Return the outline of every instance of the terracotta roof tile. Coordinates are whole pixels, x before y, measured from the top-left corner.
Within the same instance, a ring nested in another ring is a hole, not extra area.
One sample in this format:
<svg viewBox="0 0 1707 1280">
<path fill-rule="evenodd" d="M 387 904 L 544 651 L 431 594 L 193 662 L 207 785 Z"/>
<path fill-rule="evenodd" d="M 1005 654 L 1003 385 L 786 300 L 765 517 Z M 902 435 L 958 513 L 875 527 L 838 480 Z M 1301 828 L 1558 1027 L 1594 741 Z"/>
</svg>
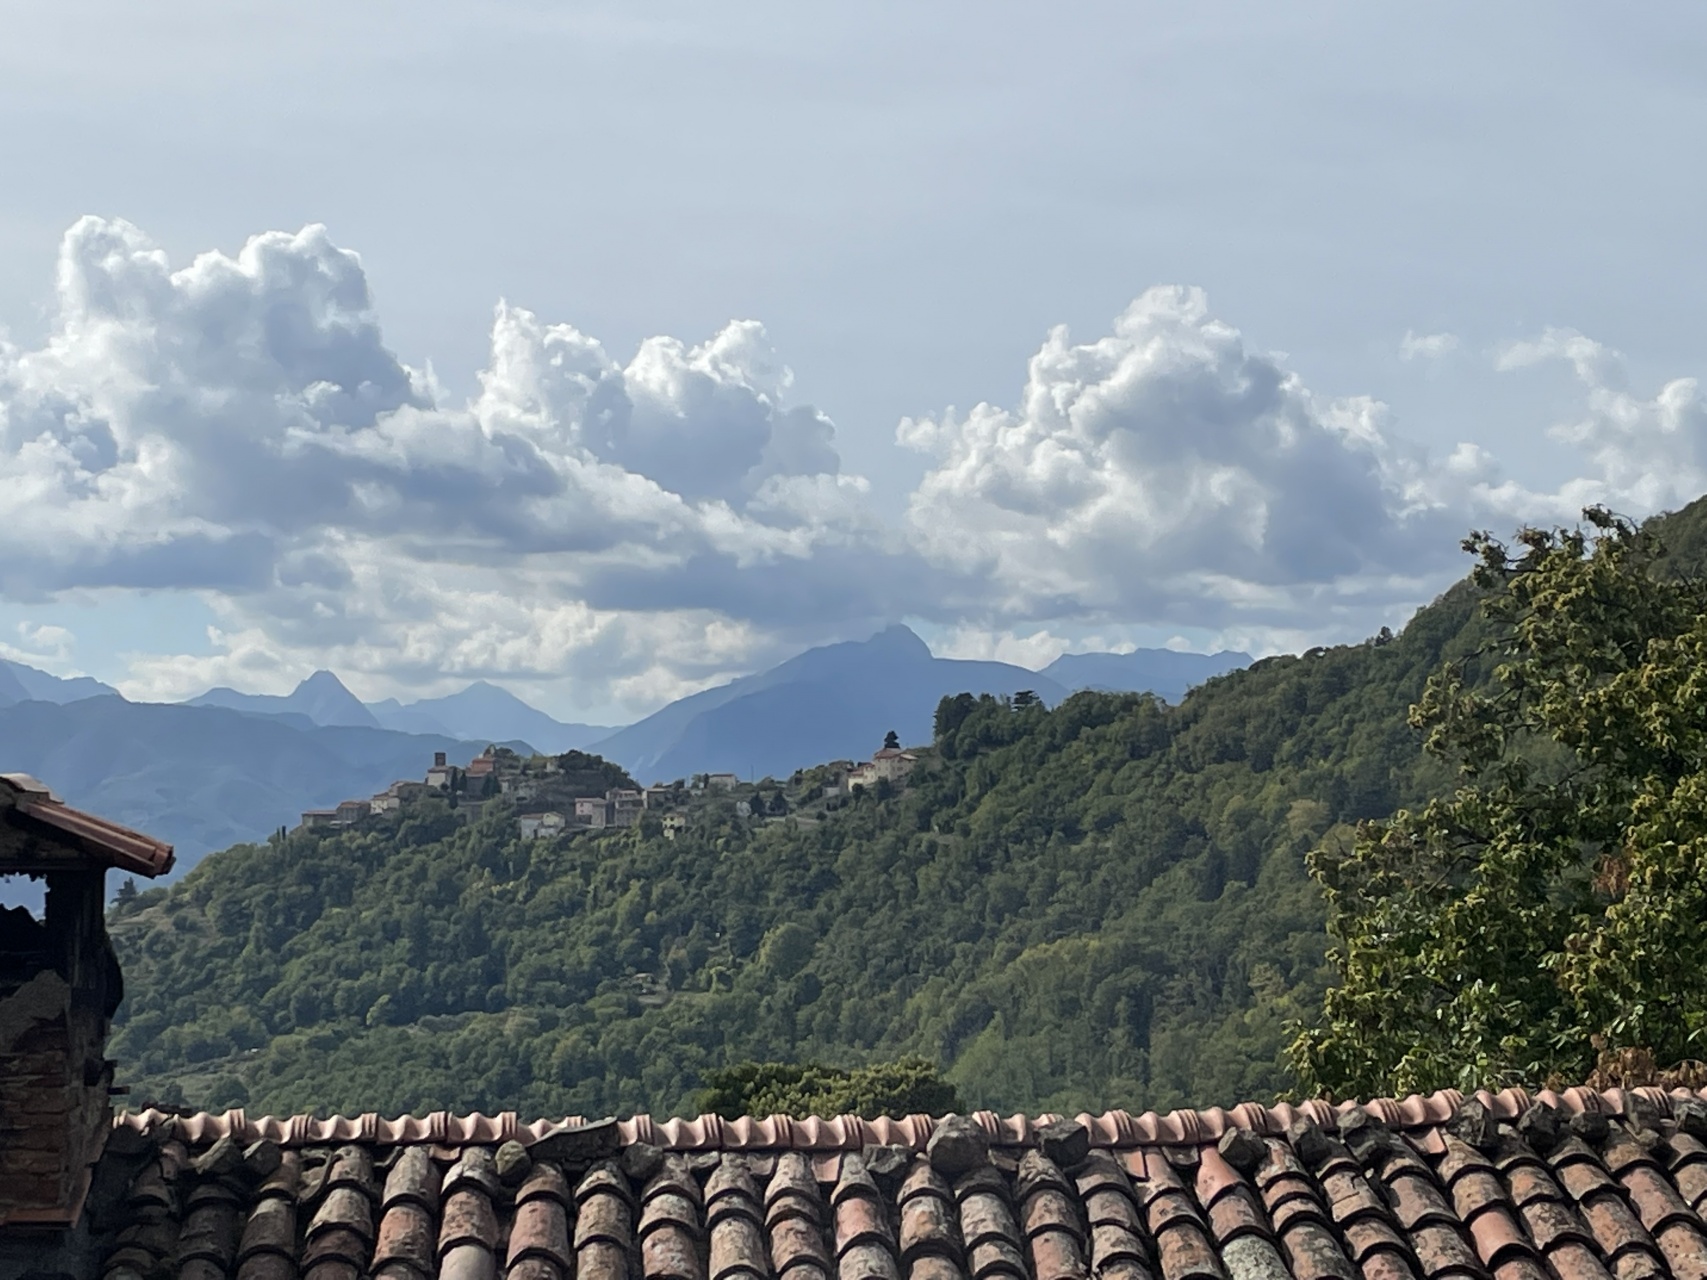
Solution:
<svg viewBox="0 0 1707 1280">
<path fill-rule="evenodd" d="M 113 822 L 66 805 L 43 784 L 25 773 L 0 774 L 0 821 L 25 835 L 48 836 L 47 842 L 27 841 L 20 845 L 0 845 L 0 869 L 11 872 L 65 868 L 68 854 L 74 861 L 71 865 L 107 867 L 152 878 L 169 872 L 174 862 L 173 846 Z"/>
<path fill-rule="evenodd" d="M 771 1273 L 757 1188 L 740 1157 L 725 1155 L 709 1178 L 706 1189 L 710 1280 L 766 1280 Z"/>
<path fill-rule="evenodd" d="M 1225 1269 L 1202 1231 L 1189 1222 L 1180 1220 L 1158 1237 L 1158 1251 L 1161 1269 L 1165 1280 L 1229 1280 Z"/>
<path fill-rule="evenodd" d="M 799 1280 L 1482 1280 L 1707 1280 L 1707 1229 L 1696 1210 L 1707 1184 L 1707 1119 L 1694 1096 L 1647 1093 L 1570 1091 L 1533 1098 L 1522 1093 L 1386 1101 L 1351 1112 L 1318 1104 L 1134 1117 L 1117 1112 L 1064 1125 L 982 1114 L 972 1119 L 992 1145 L 948 1177 L 925 1156 L 929 1121 L 622 1121 L 607 1148 L 563 1120 L 524 1125 L 514 1116 L 252 1120 L 244 1115 L 123 1118 L 157 1148 L 129 1185 L 123 1226 L 101 1271 L 106 1280 L 363 1280 Z M 222 1138 L 245 1145 L 262 1138 L 285 1146 L 278 1168 L 261 1183 L 247 1183 L 213 1147 Z M 534 1148 L 519 1185 L 499 1178 L 495 1147 L 510 1140 Z"/>
</svg>

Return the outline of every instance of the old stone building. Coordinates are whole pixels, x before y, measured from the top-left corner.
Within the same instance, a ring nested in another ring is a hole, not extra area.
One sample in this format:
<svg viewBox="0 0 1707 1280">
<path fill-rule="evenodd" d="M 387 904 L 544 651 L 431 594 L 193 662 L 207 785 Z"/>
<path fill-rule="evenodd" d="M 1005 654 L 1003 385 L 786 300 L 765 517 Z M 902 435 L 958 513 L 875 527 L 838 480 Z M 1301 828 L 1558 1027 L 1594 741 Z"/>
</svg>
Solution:
<svg viewBox="0 0 1707 1280">
<path fill-rule="evenodd" d="M 152 878 L 172 866 L 172 847 L 63 804 L 35 779 L 19 774 L 0 775 L 0 876 L 45 882 L 45 905 L 39 913 L 22 907 L 0 909 L 0 1231 L 0 1275 L 7 1275 L 20 1257 L 53 1250 L 78 1223 L 112 1124 L 113 1063 L 103 1056 L 109 1022 L 122 996 L 122 978 L 104 927 L 105 879 L 108 869 Z"/>
</svg>

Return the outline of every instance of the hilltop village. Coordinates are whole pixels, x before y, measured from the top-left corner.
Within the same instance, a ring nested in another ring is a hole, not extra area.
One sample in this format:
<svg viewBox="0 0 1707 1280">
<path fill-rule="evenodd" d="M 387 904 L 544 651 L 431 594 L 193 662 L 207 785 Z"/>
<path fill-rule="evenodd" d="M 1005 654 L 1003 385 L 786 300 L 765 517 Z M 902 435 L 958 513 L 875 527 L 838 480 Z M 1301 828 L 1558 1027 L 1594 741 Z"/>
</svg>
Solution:
<svg viewBox="0 0 1707 1280">
<path fill-rule="evenodd" d="M 639 787 L 619 766 L 580 751 L 524 757 L 512 749 L 491 744 L 464 766 L 449 765 L 445 751 L 436 753 L 422 780 L 400 779 L 370 798 L 345 800 L 333 808 L 303 811 L 298 830 L 350 827 L 431 798 L 448 799 L 462 821 L 473 822 L 494 802 L 515 806 L 517 832 L 524 839 L 641 825 L 646 815 L 655 818 L 664 837 L 674 839 L 686 824 L 686 811 L 695 801 L 715 795 L 732 797 L 737 817 L 778 818 L 807 809 L 832 810 L 863 789 L 879 794 L 901 789 L 918 762 L 918 754 L 901 749 L 893 733 L 882 747 L 866 762 L 840 760 L 798 771 L 783 783 L 771 778 L 746 782 L 733 773 L 705 773 L 667 783 Z"/>
</svg>

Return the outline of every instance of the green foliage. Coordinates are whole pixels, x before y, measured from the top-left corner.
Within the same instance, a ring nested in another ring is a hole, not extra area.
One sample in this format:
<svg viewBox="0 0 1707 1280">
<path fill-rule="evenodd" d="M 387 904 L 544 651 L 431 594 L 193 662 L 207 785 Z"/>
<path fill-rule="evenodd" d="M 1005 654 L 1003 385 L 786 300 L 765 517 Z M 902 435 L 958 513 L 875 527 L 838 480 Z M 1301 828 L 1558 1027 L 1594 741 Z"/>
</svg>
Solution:
<svg viewBox="0 0 1707 1280">
<path fill-rule="evenodd" d="M 599 756 L 578 750 L 570 750 L 555 757 L 562 786 L 574 794 L 585 795 L 602 795 L 613 789 L 635 789 L 638 785 L 630 775 L 618 765 Z"/>
<path fill-rule="evenodd" d="M 1517 554 L 1485 534 L 1467 540 L 1494 631 L 1484 657 L 1449 663 L 1429 681 L 1410 718 L 1432 754 L 1456 766 L 1456 782 L 1422 806 L 1363 826 L 1352 845 L 1323 845 L 1310 862 L 1326 893 L 1338 983 L 1325 997 L 1323 1025 L 1298 1037 L 1292 1054 L 1306 1086 L 1344 1095 L 1582 1078 L 1598 1050 L 1641 1049 L 1663 1063 L 1698 1055 L 1707 1027 L 1707 993 L 1700 981 L 1707 952 L 1707 588 L 1663 560 L 1657 533 L 1591 508 L 1585 530 L 1522 530 Z"/>
<path fill-rule="evenodd" d="M 702 1088 L 739 1062 L 872 1063 L 924 1057 L 970 1106 L 1066 1112 L 1123 1105 L 1135 1110 L 1269 1098 L 1289 1087 L 1287 1023 L 1310 1016 L 1326 983 L 1324 905 L 1303 864 L 1307 849 L 1440 791 L 1451 771 L 1425 756 L 1404 715 L 1443 658 L 1474 654 L 1484 630 L 1468 588 L 1456 588 L 1390 640 L 1268 660 L 1211 682 L 1172 708 L 1148 696 L 1081 692 L 1054 708 L 962 694 L 937 708 L 937 740 L 896 793 L 823 800 L 821 770 L 784 786 L 787 817 L 736 819 L 732 797 L 683 798 L 686 825 L 671 842 L 657 825 L 523 842 L 501 797 L 468 826 L 436 798 L 356 830 L 305 833 L 212 856 L 162 897 L 111 922 L 128 981 L 113 1046 L 140 1100 L 175 1093 L 194 1106 L 226 1106 L 240 1084 L 250 1111 L 501 1109 L 556 1115 L 692 1109 Z"/>
<path fill-rule="evenodd" d="M 850 1070 L 814 1064 L 747 1063 L 711 1072 L 696 1102 L 700 1110 L 732 1119 L 744 1115 L 786 1114 L 798 1118 L 852 1114 L 867 1118 L 921 1114 L 937 1116 L 963 1110 L 957 1089 L 942 1078 L 934 1062 L 912 1055 L 893 1062 L 881 1062 Z"/>
</svg>

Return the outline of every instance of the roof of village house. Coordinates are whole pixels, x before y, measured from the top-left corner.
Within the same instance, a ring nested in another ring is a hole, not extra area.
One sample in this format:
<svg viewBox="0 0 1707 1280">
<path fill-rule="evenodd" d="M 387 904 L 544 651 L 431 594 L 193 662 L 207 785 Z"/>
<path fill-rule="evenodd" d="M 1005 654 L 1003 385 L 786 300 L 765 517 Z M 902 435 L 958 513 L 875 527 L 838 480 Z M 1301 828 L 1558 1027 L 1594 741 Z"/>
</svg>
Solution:
<svg viewBox="0 0 1707 1280">
<path fill-rule="evenodd" d="M 521 1123 L 515 1115 L 253 1119 L 241 1111 L 180 1117 L 151 1110 L 120 1117 L 108 1159 L 130 1162 L 117 1242 L 100 1269 L 106 1280 L 162 1274 L 185 1280 L 496 1280 L 925 1280 L 1630 1280 L 1707 1277 L 1707 1100 L 1684 1090 L 1444 1093 L 1335 1108 L 1325 1103 L 1032 1120 L 1020 1117 L 792 1120 L 785 1117 Z"/>
<path fill-rule="evenodd" d="M 175 858 L 171 845 L 102 818 L 68 806 L 43 783 L 24 773 L 0 773 L 0 874 L 40 873 L 58 870 L 112 868 L 150 878 L 170 871 Z"/>
</svg>

